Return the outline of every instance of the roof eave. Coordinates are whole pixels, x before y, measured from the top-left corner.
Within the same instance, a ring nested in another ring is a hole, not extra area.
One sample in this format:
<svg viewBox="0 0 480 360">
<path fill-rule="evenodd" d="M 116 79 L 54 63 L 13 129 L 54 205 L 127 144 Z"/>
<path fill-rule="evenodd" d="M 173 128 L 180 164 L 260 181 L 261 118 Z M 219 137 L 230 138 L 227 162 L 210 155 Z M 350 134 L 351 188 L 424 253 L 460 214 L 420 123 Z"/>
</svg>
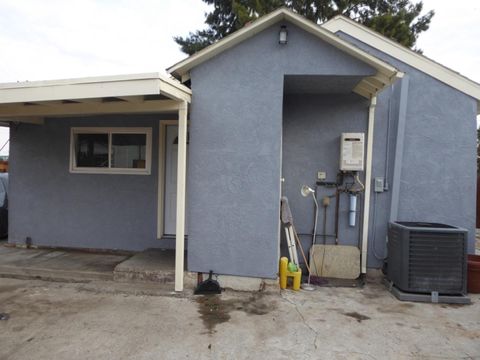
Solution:
<svg viewBox="0 0 480 360">
<path fill-rule="evenodd" d="M 167 69 L 167 71 L 178 78 L 187 77 L 188 73 L 191 69 L 208 60 L 220 53 L 257 34 L 270 26 L 282 20 L 288 21 L 315 36 L 375 68 L 378 72 L 379 76 L 389 79 L 396 78 L 399 71 L 389 64 L 365 52 L 359 48 L 343 40 L 336 35 L 299 15 L 285 8 L 280 8 L 273 12 L 260 18 L 243 28 L 187 58 Z"/>
<path fill-rule="evenodd" d="M 480 85 L 468 78 L 434 61 L 423 55 L 417 53 L 393 41 L 357 22 L 342 15 L 338 15 L 320 26 L 334 33 L 340 31 L 354 38 L 407 64 L 468 95 L 477 100 L 477 114 L 480 114 Z"/>
</svg>

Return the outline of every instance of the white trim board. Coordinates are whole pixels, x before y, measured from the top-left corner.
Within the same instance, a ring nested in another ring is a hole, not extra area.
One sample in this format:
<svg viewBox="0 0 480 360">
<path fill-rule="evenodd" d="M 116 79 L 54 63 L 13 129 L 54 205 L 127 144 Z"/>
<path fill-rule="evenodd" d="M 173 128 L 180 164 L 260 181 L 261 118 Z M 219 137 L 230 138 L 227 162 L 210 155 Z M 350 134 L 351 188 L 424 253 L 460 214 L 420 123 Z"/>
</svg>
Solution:
<svg viewBox="0 0 480 360">
<path fill-rule="evenodd" d="M 382 35 L 346 17 L 339 15 L 324 23 L 321 27 L 335 33 L 340 31 L 372 47 L 405 63 L 462 92 L 476 99 L 479 103 L 478 111 L 480 114 L 480 84 L 477 83 L 454 71 L 385 37 Z"/>
<path fill-rule="evenodd" d="M 157 239 L 161 239 L 164 235 L 164 227 L 165 219 L 164 221 L 165 207 L 165 166 L 166 158 L 165 160 L 166 152 L 166 127 L 172 125 L 178 125 L 178 120 L 160 120 L 159 128 L 158 155 L 158 172 L 157 213 Z"/>
</svg>

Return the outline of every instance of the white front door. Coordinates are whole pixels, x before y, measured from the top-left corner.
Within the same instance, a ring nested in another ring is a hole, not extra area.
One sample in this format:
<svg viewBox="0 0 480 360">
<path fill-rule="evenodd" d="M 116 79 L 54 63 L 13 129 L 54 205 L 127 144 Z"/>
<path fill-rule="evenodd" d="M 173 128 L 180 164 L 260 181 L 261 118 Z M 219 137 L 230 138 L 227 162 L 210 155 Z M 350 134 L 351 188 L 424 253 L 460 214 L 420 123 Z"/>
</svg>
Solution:
<svg viewBox="0 0 480 360">
<path fill-rule="evenodd" d="M 164 235 L 175 235 L 176 231 L 176 204 L 177 182 L 177 170 L 178 148 L 178 129 L 177 125 L 166 125 L 165 144 L 165 180 L 164 213 Z M 187 226 L 185 224 L 185 234 L 188 234 Z M 187 144 L 188 142 L 188 135 L 187 137 Z"/>
</svg>

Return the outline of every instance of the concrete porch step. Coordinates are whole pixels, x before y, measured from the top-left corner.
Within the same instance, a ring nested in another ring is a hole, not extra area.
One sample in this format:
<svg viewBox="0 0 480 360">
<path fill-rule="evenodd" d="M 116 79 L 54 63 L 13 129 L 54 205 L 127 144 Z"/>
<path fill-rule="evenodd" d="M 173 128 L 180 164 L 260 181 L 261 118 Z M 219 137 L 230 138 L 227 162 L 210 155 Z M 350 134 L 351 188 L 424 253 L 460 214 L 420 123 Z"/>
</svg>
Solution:
<svg viewBox="0 0 480 360">
<path fill-rule="evenodd" d="M 140 253 L 134 255 L 116 266 L 113 273 L 113 280 L 120 282 L 150 282 L 160 284 L 174 284 L 175 276 L 175 250 L 148 249 Z"/>
<path fill-rule="evenodd" d="M 26 249 L 11 247 L 0 246 L 0 277 L 9 277 L 61 281 L 74 282 L 97 281 L 113 280 L 113 270 L 118 263 L 128 258 L 128 256 L 123 255 L 90 253 L 78 251 L 70 251 L 47 249 Z"/>
</svg>

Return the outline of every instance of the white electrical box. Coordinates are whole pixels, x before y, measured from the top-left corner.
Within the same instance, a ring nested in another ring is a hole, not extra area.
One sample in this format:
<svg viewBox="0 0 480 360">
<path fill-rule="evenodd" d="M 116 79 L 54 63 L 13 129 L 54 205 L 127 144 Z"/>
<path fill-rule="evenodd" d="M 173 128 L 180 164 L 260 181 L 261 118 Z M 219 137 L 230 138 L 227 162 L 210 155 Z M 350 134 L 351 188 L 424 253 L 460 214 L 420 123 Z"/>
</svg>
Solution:
<svg viewBox="0 0 480 360">
<path fill-rule="evenodd" d="M 342 133 L 341 137 L 340 152 L 340 171 L 364 171 L 364 153 L 365 133 Z"/>
<path fill-rule="evenodd" d="M 322 171 L 317 171 L 317 180 L 320 181 L 325 181 L 326 179 L 326 172 Z"/>
</svg>

